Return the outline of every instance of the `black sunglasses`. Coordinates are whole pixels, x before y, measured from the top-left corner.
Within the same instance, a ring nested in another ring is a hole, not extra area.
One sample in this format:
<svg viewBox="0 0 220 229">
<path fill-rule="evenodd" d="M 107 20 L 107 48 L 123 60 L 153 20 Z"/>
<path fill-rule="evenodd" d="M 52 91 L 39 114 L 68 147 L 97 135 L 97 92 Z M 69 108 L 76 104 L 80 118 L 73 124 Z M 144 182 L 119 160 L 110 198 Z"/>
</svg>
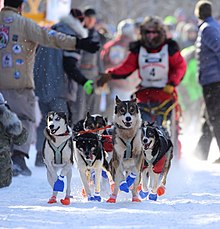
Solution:
<svg viewBox="0 0 220 229">
<path fill-rule="evenodd" d="M 144 32 L 143 30 L 144 34 L 151 34 L 149 33 L 155 34 L 159 34 L 159 31 L 153 30 L 144 30 Z"/>
</svg>

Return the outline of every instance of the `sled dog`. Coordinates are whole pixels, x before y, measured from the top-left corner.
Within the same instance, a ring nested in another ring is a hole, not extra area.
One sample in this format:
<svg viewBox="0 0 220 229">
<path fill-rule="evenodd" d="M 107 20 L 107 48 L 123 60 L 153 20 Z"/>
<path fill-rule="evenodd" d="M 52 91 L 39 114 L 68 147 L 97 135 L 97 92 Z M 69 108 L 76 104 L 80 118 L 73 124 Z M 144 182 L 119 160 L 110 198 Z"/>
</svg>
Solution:
<svg viewBox="0 0 220 229">
<path fill-rule="evenodd" d="M 132 201 L 136 202 L 140 202 L 136 189 L 136 188 L 139 183 L 139 176 L 141 164 L 143 158 L 141 150 L 141 125 L 142 121 L 139 109 L 136 100 L 136 98 L 128 101 L 121 101 L 116 95 L 115 102 L 115 109 L 113 117 L 113 123 L 114 127 L 113 132 L 113 157 L 110 163 L 114 182 L 115 182 L 115 187 L 113 193 L 107 201 L 111 203 L 115 203 L 119 189 L 123 191 L 128 193 L 132 185 Z"/>
<path fill-rule="evenodd" d="M 53 189 L 53 194 L 51 198 L 47 203 L 57 203 L 56 199 L 58 191 L 63 191 L 64 185 L 63 179 L 66 177 L 67 182 L 66 195 L 65 199 L 61 199 L 61 204 L 68 205 L 70 202 L 70 194 L 71 190 L 70 186 L 72 174 L 73 156 L 73 151 L 72 132 L 71 127 L 67 123 L 67 115 L 63 112 L 58 112 L 52 111 L 48 113 L 46 120 L 46 127 L 44 131 L 45 138 L 43 148 L 43 159 L 46 166 L 47 172 L 47 178 L 49 183 Z M 59 176 L 58 174 L 58 170 L 61 170 Z"/>
<path fill-rule="evenodd" d="M 171 141 L 167 131 L 164 129 L 156 126 L 152 123 L 148 123 L 144 122 L 142 128 L 142 133 L 141 137 L 142 145 L 142 150 L 144 157 L 144 162 L 142 167 L 141 178 L 141 189 L 139 194 L 143 199 L 148 197 L 151 200 L 157 200 L 157 196 L 163 195 L 165 191 L 166 180 L 171 165 L 171 161 L 173 157 L 173 145 Z M 161 176 L 161 181 L 159 185 L 160 176 Z"/>
</svg>

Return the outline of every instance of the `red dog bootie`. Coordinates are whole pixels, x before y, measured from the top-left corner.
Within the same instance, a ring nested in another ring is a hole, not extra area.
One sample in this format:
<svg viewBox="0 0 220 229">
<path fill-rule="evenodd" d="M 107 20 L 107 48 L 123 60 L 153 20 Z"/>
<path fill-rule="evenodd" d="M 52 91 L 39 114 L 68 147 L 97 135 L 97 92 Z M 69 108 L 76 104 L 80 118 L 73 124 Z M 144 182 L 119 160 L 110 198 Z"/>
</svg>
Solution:
<svg viewBox="0 0 220 229">
<path fill-rule="evenodd" d="M 157 192 L 158 196 L 160 196 L 164 194 L 166 190 L 166 188 L 165 187 L 161 185 L 161 186 L 158 187 Z"/>
<path fill-rule="evenodd" d="M 53 196 L 49 199 L 48 204 L 50 204 L 57 203 L 56 196 Z"/>
<path fill-rule="evenodd" d="M 116 203 L 116 201 L 117 195 L 113 194 L 112 194 L 108 200 L 105 202 L 110 203 Z"/>
<path fill-rule="evenodd" d="M 141 202 L 141 200 L 137 197 L 136 196 L 132 198 L 132 202 Z"/>
<path fill-rule="evenodd" d="M 60 202 L 64 205 L 69 205 L 70 203 L 70 198 L 66 197 L 64 198 L 66 199 L 61 199 Z"/>
</svg>

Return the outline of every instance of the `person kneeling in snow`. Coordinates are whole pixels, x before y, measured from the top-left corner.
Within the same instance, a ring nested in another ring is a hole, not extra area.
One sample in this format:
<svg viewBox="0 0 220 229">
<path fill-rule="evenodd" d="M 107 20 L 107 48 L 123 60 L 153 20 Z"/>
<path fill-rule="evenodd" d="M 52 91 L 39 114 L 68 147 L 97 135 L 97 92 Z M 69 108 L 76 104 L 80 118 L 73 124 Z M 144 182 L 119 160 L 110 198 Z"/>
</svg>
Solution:
<svg viewBox="0 0 220 229">
<path fill-rule="evenodd" d="M 0 188 L 6 187 L 10 185 L 12 180 L 12 164 L 11 155 L 12 143 L 18 145 L 22 145 L 27 139 L 27 133 L 26 129 L 22 127 L 22 124 L 17 115 L 10 110 L 9 107 L 4 99 L 3 95 L 0 92 Z"/>
</svg>

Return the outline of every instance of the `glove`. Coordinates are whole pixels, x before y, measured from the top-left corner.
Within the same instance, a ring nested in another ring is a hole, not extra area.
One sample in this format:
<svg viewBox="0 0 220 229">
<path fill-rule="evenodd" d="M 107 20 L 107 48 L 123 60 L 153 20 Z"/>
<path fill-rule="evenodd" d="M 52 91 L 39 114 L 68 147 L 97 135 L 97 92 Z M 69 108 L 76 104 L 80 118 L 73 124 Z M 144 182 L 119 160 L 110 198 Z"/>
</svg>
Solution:
<svg viewBox="0 0 220 229">
<path fill-rule="evenodd" d="M 175 87 L 169 84 L 167 84 L 163 89 L 164 92 L 168 94 L 172 94 L 174 90 Z"/>
<path fill-rule="evenodd" d="M 93 80 L 87 80 L 85 84 L 83 85 L 83 89 L 84 89 L 87 95 L 91 95 L 92 94 L 94 90 L 93 85 Z"/>
<path fill-rule="evenodd" d="M 111 80 L 111 74 L 109 73 L 99 73 L 100 77 L 97 81 L 97 86 L 100 87 L 101 87 L 110 80 Z"/>
<path fill-rule="evenodd" d="M 81 49 L 87 51 L 91 53 L 94 53 L 98 51 L 100 47 L 100 43 L 97 41 L 92 41 L 90 37 L 86 37 L 88 38 L 84 38 L 80 39 L 76 38 L 76 49 Z"/>
<path fill-rule="evenodd" d="M 53 191 L 63 192 L 64 188 L 64 176 L 62 176 L 60 175 L 54 185 Z"/>
</svg>

